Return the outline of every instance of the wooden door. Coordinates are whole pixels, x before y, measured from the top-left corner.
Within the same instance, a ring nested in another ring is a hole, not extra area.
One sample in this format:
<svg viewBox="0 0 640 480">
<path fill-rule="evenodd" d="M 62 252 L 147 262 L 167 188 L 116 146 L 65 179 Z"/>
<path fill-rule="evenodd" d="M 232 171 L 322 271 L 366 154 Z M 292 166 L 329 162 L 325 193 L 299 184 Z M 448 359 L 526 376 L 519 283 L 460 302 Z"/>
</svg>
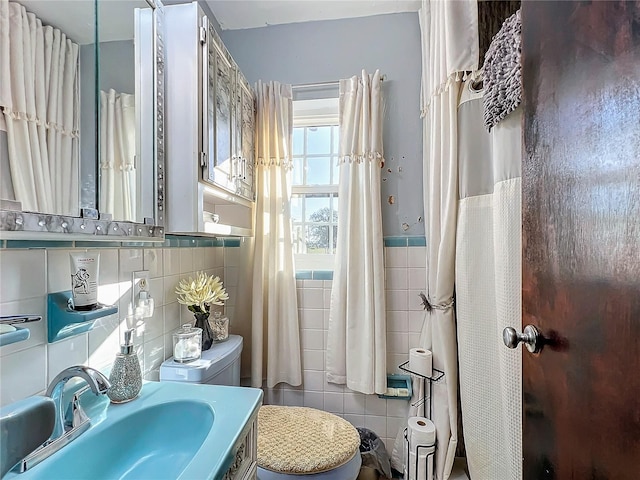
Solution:
<svg viewBox="0 0 640 480">
<path fill-rule="evenodd" d="M 616 1 L 552 2 L 524 1 L 522 8 L 524 109 L 523 208 L 523 325 L 535 324 L 546 340 L 542 352 L 535 356 L 525 351 L 523 365 L 524 420 L 523 424 L 524 480 L 557 479 L 640 479 L 640 1 Z"/>
</svg>

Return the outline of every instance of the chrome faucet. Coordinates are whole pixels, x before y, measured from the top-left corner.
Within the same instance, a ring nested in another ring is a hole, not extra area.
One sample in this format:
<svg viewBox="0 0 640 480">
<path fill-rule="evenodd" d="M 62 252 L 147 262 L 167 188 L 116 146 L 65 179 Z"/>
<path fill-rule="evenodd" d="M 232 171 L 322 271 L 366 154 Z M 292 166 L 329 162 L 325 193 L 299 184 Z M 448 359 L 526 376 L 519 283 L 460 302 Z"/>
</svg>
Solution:
<svg viewBox="0 0 640 480">
<path fill-rule="evenodd" d="M 64 387 L 67 381 L 75 377 L 79 377 L 85 380 L 92 392 L 97 395 L 105 394 L 110 386 L 110 381 L 100 372 L 87 366 L 71 366 L 59 373 L 52 381 L 48 387 L 45 395 L 51 397 L 54 401 L 56 405 L 56 423 L 50 440 L 54 440 L 70 430 L 79 426 L 75 417 L 86 417 L 78 403 L 79 394 L 74 395 L 70 410 L 73 415 L 69 415 L 69 410 L 63 408 L 63 397 Z"/>
<path fill-rule="evenodd" d="M 89 387 L 95 395 L 106 394 L 111 385 L 108 379 L 100 372 L 92 368 L 80 365 L 66 368 L 52 380 L 46 391 L 46 395 L 52 398 L 55 404 L 56 416 L 54 429 L 50 438 L 40 447 L 24 459 L 19 466 L 19 471 L 23 472 L 39 463 L 72 441 L 89 428 L 90 420 L 79 405 L 79 398 Z M 75 392 L 68 408 L 64 408 L 63 401 L 63 392 L 67 381 L 76 377 L 82 378 L 89 385 Z"/>
</svg>

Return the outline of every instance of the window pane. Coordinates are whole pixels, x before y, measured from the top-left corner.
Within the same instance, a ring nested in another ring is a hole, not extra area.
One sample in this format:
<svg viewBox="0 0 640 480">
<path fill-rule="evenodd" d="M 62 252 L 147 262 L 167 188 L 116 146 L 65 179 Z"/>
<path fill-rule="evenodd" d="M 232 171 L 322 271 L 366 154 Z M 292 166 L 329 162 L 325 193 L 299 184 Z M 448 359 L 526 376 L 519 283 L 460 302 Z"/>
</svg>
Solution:
<svg viewBox="0 0 640 480">
<path fill-rule="evenodd" d="M 328 193 L 327 195 L 317 196 L 306 196 L 305 203 L 305 220 L 309 222 L 329 222 L 330 210 L 330 198 Z"/>
<path fill-rule="evenodd" d="M 293 158 L 294 165 L 293 167 L 292 178 L 292 185 L 304 185 L 304 157 Z"/>
<path fill-rule="evenodd" d="M 307 164 L 308 166 L 306 184 L 309 185 L 326 185 L 330 184 L 330 174 L 331 172 L 330 157 L 320 157 L 318 158 L 307 158 Z"/>
<path fill-rule="evenodd" d="M 293 222 L 302 222 L 303 200 L 302 196 L 294 194 L 291 199 L 291 217 Z"/>
<path fill-rule="evenodd" d="M 304 155 L 304 127 L 298 127 L 293 129 L 293 155 Z"/>
<path fill-rule="evenodd" d="M 307 225 L 307 238 L 306 236 L 307 253 L 329 253 L 329 225 Z"/>
<path fill-rule="evenodd" d="M 332 153 L 337 154 L 339 154 L 339 126 L 334 126 L 332 127 L 333 135 L 333 146 Z"/>
<path fill-rule="evenodd" d="M 331 131 L 332 126 L 328 126 L 324 127 L 311 127 L 307 128 L 307 154 L 325 154 L 330 153 Z"/>
</svg>

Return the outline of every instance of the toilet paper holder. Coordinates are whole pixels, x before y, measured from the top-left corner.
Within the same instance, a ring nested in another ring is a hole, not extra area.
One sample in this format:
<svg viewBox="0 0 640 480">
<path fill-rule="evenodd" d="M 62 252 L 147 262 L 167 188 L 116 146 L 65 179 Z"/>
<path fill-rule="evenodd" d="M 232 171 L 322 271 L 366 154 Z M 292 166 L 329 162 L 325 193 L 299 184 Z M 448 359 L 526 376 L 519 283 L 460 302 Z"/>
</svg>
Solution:
<svg viewBox="0 0 640 480">
<path fill-rule="evenodd" d="M 419 471 L 419 463 L 421 454 L 421 449 L 431 450 L 424 458 L 425 465 L 424 466 L 424 471 L 428 473 L 425 480 L 433 480 L 433 468 L 435 457 L 437 438 L 432 445 L 426 445 L 420 444 L 415 446 L 416 453 L 415 458 L 415 463 L 413 472 L 415 472 L 416 478 Z M 405 470 L 405 478 L 410 479 L 411 466 L 410 465 L 411 458 L 410 449 L 410 444 L 408 434 L 408 428 L 404 428 L 404 438 L 406 451 Z M 429 471 L 429 465 L 431 462 L 431 471 Z"/>
<path fill-rule="evenodd" d="M 409 369 L 409 360 L 399 365 L 400 369 L 416 376 L 422 380 L 423 384 L 423 398 L 411 405 L 417 408 L 423 405 L 423 416 L 430 419 L 432 418 L 432 407 L 431 396 L 432 384 L 441 380 L 445 375 L 443 371 L 433 368 L 433 372 L 431 377 L 427 377 Z M 429 390 L 427 395 L 427 380 L 429 385 Z M 427 415 L 427 402 L 428 404 L 428 409 L 429 415 Z"/>
</svg>

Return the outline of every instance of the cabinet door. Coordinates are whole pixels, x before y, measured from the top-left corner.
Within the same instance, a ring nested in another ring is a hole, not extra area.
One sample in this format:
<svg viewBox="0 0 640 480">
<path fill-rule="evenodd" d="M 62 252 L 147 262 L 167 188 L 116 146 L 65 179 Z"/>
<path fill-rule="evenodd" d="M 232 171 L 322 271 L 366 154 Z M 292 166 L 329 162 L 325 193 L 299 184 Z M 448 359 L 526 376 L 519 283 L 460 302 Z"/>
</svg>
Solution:
<svg viewBox="0 0 640 480">
<path fill-rule="evenodd" d="M 239 480 L 254 479 L 257 468 L 257 420 L 254 420 L 247 424 L 244 435 L 240 441 L 234 447 L 235 454 L 232 464 L 224 475 L 223 480 Z"/>
<path fill-rule="evenodd" d="M 206 146 L 207 160 L 204 166 L 206 171 L 203 176 L 205 180 L 234 191 L 233 180 L 234 172 L 232 142 L 234 100 L 235 96 L 235 70 L 230 56 L 224 47 L 216 41 L 217 37 L 211 24 L 207 33 L 207 62 L 206 112 L 207 118 L 205 122 L 206 128 L 203 140 Z"/>
<path fill-rule="evenodd" d="M 238 72 L 237 86 L 238 92 L 237 124 L 239 128 L 239 135 L 236 136 L 239 155 L 238 159 L 240 184 L 240 194 L 251 201 L 255 200 L 255 190 L 254 167 L 255 160 L 254 155 L 255 115 L 255 97 L 248 83 L 242 74 Z"/>
</svg>

